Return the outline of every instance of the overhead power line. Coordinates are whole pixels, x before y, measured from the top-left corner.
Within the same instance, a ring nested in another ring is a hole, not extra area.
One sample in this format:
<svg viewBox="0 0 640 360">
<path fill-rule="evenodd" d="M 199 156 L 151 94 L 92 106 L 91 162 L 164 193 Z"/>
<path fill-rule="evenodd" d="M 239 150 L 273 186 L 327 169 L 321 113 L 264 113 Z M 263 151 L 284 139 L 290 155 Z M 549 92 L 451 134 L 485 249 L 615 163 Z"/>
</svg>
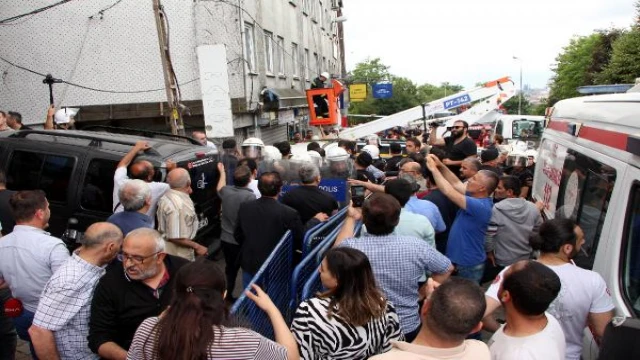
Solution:
<svg viewBox="0 0 640 360">
<path fill-rule="evenodd" d="M 0 20 L 0 24 L 3 24 L 17 20 L 21 18 L 39 13 L 50 9 L 55 7 L 66 3 L 72 1 L 70 0 L 63 0 L 58 2 L 26 13 L 8 18 L 6 19 Z"/>
</svg>

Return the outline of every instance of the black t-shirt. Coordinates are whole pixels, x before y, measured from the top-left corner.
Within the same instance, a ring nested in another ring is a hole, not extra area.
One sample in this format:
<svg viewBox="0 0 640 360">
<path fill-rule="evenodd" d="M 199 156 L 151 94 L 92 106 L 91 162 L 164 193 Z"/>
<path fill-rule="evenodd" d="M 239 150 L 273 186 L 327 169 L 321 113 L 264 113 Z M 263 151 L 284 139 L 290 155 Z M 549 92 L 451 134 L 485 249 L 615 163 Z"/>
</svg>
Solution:
<svg viewBox="0 0 640 360">
<path fill-rule="evenodd" d="M 334 210 L 338 209 L 338 204 L 334 198 L 328 193 L 315 186 L 306 186 L 302 185 L 293 188 L 283 196 L 281 202 L 286 205 L 298 211 L 301 218 L 302 223 L 305 224 L 318 213 L 322 212 L 330 216 Z"/>
<path fill-rule="evenodd" d="M 435 204 L 439 209 L 446 227 L 445 231 L 440 233 L 436 233 L 435 237 L 437 250 L 444 254 L 446 251 L 446 243 L 447 243 L 450 230 L 459 209 L 457 205 L 448 198 L 438 189 L 434 189 L 422 199 L 428 200 Z"/>
<path fill-rule="evenodd" d="M 385 170 L 383 171 L 388 172 L 395 172 L 399 171 L 399 167 L 398 166 L 399 162 L 403 160 L 403 156 L 401 155 L 395 155 L 386 161 Z"/>
<path fill-rule="evenodd" d="M 0 222 L 2 226 L 2 234 L 5 235 L 11 233 L 15 224 L 10 207 L 9 202 L 10 197 L 16 192 L 14 191 L 4 189 L 6 190 L 0 190 Z"/>
<path fill-rule="evenodd" d="M 445 149 L 447 153 L 447 158 L 453 161 L 460 161 L 470 156 L 477 155 L 477 145 L 471 138 L 467 137 L 463 140 L 457 144 L 454 143 L 455 139 L 450 136 L 445 138 L 444 137 L 445 145 Z M 460 165 L 454 166 L 449 166 L 449 169 L 455 174 L 460 174 Z"/>
<path fill-rule="evenodd" d="M 362 181 L 367 181 L 373 183 L 377 183 L 375 178 L 369 171 L 360 169 L 356 171 L 356 179 Z"/>
</svg>

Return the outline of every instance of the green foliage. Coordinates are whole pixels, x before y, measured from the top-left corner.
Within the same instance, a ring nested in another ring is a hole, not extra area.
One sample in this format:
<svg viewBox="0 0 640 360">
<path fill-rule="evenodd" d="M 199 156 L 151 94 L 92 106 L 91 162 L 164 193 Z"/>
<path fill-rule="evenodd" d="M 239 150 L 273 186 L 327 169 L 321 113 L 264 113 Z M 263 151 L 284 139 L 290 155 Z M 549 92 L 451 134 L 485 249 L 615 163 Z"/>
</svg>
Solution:
<svg viewBox="0 0 640 360">
<path fill-rule="evenodd" d="M 597 79 L 602 83 L 608 83 L 612 84 L 621 83 L 629 83 L 634 84 L 635 78 L 640 77 L 640 28 L 636 27 L 630 31 L 621 35 L 614 43 L 612 49 L 611 59 Z"/>
<path fill-rule="evenodd" d="M 512 97 L 504 103 L 502 104 L 508 114 L 512 115 L 514 114 L 518 115 L 519 99 L 519 95 L 517 95 Z M 532 111 L 533 105 L 523 93 L 521 107 L 522 105 L 522 110 L 521 114 L 530 115 Z"/>
<path fill-rule="evenodd" d="M 587 85 L 592 85 L 593 75 L 588 73 L 588 69 L 592 66 L 592 55 L 598 44 L 601 40 L 601 34 L 595 33 L 588 36 L 576 37 L 572 38 L 568 46 L 564 47 L 562 53 L 560 53 L 556 59 L 557 63 L 552 69 L 555 74 L 552 80 L 550 91 L 549 103 L 552 104 L 562 99 L 578 96 L 577 87 Z"/>
</svg>

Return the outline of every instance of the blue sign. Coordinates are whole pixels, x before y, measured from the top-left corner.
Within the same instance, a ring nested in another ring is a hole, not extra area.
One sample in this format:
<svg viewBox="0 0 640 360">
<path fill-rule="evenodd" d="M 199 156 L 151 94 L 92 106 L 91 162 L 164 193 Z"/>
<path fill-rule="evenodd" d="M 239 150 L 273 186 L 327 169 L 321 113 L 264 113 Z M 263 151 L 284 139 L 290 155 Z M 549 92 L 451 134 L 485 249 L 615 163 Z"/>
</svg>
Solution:
<svg viewBox="0 0 640 360">
<path fill-rule="evenodd" d="M 449 109 L 458 107 L 465 104 L 471 103 L 471 99 L 469 95 L 465 94 L 458 97 L 448 100 L 444 101 L 444 109 Z"/>
<path fill-rule="evenodd" d="M 390 83 L 377 83 L 373 85 L 373 97 L 377 99 L 386 99 L 391 98 L 393 94 L 392 89 L 392 84 Z"/>
<path fill-rule="evenodd" d="M 333 196 L 335 200 L 341 202 L 346 201 L 347 191 L 347 184 L 346 180 L 340 179 L 322 179 L 319 185 L 319 188 L 327 192 Z M 293 188 L 301 185 L 296 183 L 292 183 L 283 185 L 282 191 L 280 196 L 282 197 L 285 193 L 289 191 Z"/>
</svg>

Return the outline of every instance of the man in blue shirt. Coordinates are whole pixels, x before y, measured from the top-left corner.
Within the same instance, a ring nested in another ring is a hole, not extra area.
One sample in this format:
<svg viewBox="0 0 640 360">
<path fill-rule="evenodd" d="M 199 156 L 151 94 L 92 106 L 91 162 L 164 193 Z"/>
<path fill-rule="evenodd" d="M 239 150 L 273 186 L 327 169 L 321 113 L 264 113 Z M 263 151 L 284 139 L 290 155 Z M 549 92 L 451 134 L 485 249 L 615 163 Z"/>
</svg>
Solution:
<svg viewBox="0 0 640 360">
<path fill-rule="evenodd" d="M 447 257 L 455 264 L 458 276 L 472 280 L 479 283 L 482 278 L 486 256 L 484 245 L 485 236 L 492 212 L 493 202 L 491 195 L 494 191 L 499 181 L 498 176 L 493 172 L 486 170 L 481 170 L 468 180 L 466 184 L 462 183 L 455 174 L 434 155 L 428 155 L 427 160 L 427 167 L 431 172 L 438 187 L 442 193 L 460 208 L 450 230 L 446 253 Z"/>
<path fill-rule="evenodd" d="M 148 184 L 141 180 L 133 179 L 135 180 L 127 180 L 120 188 L 118 192 L 119 200 L 125 211 L 115 213 L 108 218 L 107 222 L 111 223 L 119 227 L 123 234 L 125 235 L 134 230 L 140 228 L 153 228 L 153 221 L 147 213 L 151 205 L 151 190 Z"/>
<path fill-rule="evenodd" d="M 414 191 L 404 207 L 407 210 L 413 213 L 427 217 L 427 218 L 433 227 L 436 233 L 440 233 L 446 231 L 447 227 L 437 206 L 432 202 L 428 200 L 422 200 L 417 197 L 417 192 L 419 191 L 420 187 L 415 178 L 409 174 L 402 174 L 398 177 L 409 181 Z"/>
</svg>

